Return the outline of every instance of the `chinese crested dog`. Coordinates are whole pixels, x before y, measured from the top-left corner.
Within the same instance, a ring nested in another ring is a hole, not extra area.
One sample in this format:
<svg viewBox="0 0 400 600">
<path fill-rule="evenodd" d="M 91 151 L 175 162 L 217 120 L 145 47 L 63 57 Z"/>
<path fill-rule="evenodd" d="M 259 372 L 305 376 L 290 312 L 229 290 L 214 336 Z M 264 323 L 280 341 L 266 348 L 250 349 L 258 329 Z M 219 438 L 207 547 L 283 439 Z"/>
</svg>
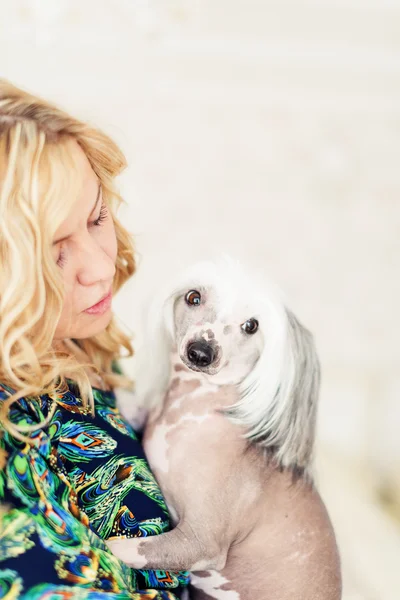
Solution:
<svg viewBox="0 0 400 600">
<path fill-rule="evenodd" d="M 295 593 L 280 591 L 280 583 L 299 567 L 299 578 L 323 577 L 320 564 L 327 544 L 313 540 L 315 520 L 311 524 L 302 516 L 314 502 L 318 522 L 326 514 L 313 485 L 311 471 L 319 381 L 319 364 L 312 336 L 283 303 L 278 292 L 226 256 L 219 261 L 199 263 L 186 271 L 181 278 L 159 294 L 150 311 L 144 350 L 140 353 L 134 405 L 138 415 L 147 414 L 143 438 L 145 452 L 168 505 L 174 529 L 158 536 L 129 539 L 110 539 L 108 543 L 114 553 L 132 567 L 193 571 L 191 597 L 236 600 L 240 598 L 306 598 Z M 306 575 L 310 543 L 314 545 L 311 572 Z M 332 598 L 325 590 L 312 598 Z M 125 411 L 132 413 L 132 406 Z"/>
</svg>

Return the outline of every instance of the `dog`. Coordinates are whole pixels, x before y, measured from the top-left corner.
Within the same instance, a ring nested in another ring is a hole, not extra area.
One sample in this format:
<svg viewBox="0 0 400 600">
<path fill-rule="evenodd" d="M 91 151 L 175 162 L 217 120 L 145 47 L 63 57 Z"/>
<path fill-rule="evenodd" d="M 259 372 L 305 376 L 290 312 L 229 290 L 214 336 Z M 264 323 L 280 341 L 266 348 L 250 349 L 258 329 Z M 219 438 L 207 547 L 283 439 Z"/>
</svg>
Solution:
<svg viewBox="0 0 400 600">
<path fill-rule="evenodd" d="M 297 555 L 301 570 L 307 525 L 299 526 L 290 516 L 297 511 L 305 510 L 314 502 L 318 515 L 322 515 L 313 486 L 312 470 L 316 415 L 320 381 L 320 367 L 313 337 L 285 305 L 278 290 L 247 270 L 237 261 L 225 256 L 220 260 L 199 262 L 159 294 L 150 311 L 146 334 L 147 348 L 139 353 L 135 400 L 129 408 L 131 422 L 140 427 L 147 412 L 143 438 L 145 453 L 166 500 L 174 529 L 158 536 L 131 539 L 109 538 L 108 544 L 113 553 L 133 568 L 150 568 L 193 571 L 191 598 L 220 598 L 230 600 L 242 598 L 332 598 L 328 593 L 299 596 L 281 591 L 275 576 L 280 564 L 270 558 Z M 292 523 L 291 535 L 300 539 L 288 546 L 284 540 L 288 521 Z M 276 582 L 276 596 L 260 593 L 263 589 L 272 589 Z M 322 557 L 325 546 L 317 543 L 314 549 Z M 140 417 L 135 421 L 134 410 Z"/>
</svg>

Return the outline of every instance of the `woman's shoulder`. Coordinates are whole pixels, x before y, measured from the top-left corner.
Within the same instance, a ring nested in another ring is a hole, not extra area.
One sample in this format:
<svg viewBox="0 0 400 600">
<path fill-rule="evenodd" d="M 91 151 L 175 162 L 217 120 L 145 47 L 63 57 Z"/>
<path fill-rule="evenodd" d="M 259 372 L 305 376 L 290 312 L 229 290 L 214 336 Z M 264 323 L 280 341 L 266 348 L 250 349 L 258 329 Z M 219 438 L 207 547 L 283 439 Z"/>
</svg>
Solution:
<svg viewBox="0 0 400 600">
<path fill-rule="evenodd" d="M 95 414 L 84 414 L 80 409 L 78 391 L 71 386 L 68 392 L 54 399 L 44 395 L 34 399 L 22 398 L 15 405 L 11 423 L 35 425 L 29 434 L 31 444 L 24 443 L 9 430 L 4 432 L 0 443 L 8 454 L 6 470 L 0 473 L 0 501 L 10 505 L 21 514 L 30 516 L 29 526 L 39 535 L 40 541 L 29 536 L 29 545 L 35 544 L 36 553 L 44 545 L 48 551 L 49 573 L 57 580 L 53 564 L 61 566 L 58 575 L 73 577 L 68 568 L 75 569 L 79 563 L 68 565 L 62 557 L 66 546 L 76 548 L 76 557 L 92 561 L 109 577 L 115 578 L 125 567 L 106 550 L 101 540 L 113 535 L 152 535 L 161 533 L 169 528 L 168 512 L 161 492 L 149 468 L 140 442 L 130 426 L 119 413 L 113 393 L 94 388 Z M 164 578 L 159 578 L 156 572 L 136 572 L 127 588 L 132 589 L 152 588 L 156 584 L 160 589 L 160 597 L 175 597 L 164 589 Z M 172 587 L 187 583 L 187 574 L 168 574 Z M 10 390 L 1 386 L 1 397 L 8 397 Z M 83 556 L 81 548 L 90 548 L 90 554 Z M 41 417 L 47 417 L 46 424 L 38 426 Z M 45 415 L 44 407 L 47 402 L 49 407 Z M 29 553 L 24 551 L 29 566 Z M 23 565 L 19 556 L 19 565 L 23 571 Z M 65 524 L 60 532 L 59 523 Z M 11 554 L 17 552 L 12 545 Z M 39 579 L 43 573 L 36 573 Z"/>
<path fill-rule="evenodd" d="M 11 465 L 16 468 L 15 478 L 18 474 L 17 463 L 26 459 L 30 461 L 32 465 L 38 465 L 42 460 L 49 461 L 61 442 L 64 430 L 70 420 L 85 418 L 89 411 L 83 404 L 81 399 L 71 390 L 69 389 L 63 393 L 45 393 L 33 396 L 26 395 L 16 399 L 5 408 L 0 425 L 0 446 L 3 456 L 7 455 L 7 472 L 9 477 L 12 470 Z M 14 396 L 16 390 L 6 383 L 0 381 L 0 405 Z"/>
<path fill-rule="evenodd" d="M 46 394 L 32 396 L 28 395 L 22 396 L 11 403 L 7 411 L 7 418 L 13 425 L 32 428 L 36 424 L 40 424 L 47 418 L 53 402 L 52 398 Z M 0 403 L 4 402 L 16 394 L 16 389 L 5 383 L 0 381 Z M 0 428 L 4 429 L 2 421 Z"/>
</svg>

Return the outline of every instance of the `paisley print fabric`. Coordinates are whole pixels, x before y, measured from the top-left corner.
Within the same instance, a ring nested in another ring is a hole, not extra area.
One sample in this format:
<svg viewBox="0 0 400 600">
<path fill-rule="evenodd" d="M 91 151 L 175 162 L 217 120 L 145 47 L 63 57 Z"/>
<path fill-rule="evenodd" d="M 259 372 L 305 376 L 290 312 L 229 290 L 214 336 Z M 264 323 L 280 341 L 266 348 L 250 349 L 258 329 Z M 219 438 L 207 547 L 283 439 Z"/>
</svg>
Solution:
<svg viewBox="0 0 400 600">
<path fill-rule="evenodd" d="M 159 534 L 169 529 L 169 517 L 163 497 L 145 459 L 140 441 L 131 426 L 123 420 L 116 407 L 114 394 L 93 388 L 96 413 L 94 418 L 84 411 L 77 387 L 69 381 L 69 391 L 61 396 L 22 399 L 11 408 L 11 422 L 21 425 L 36 425 L 45 419 L 55 407 L 55 411 L 49 423 L 30 434 L 32 444 L 28 444 L 5 432 L 0 443 L 8 455 L 7 466 L 0 474 L 0 597 L 9 600 L 126 600 L 130 599 L 173 600 L 179 597 L 189 581 L 188 572 L 149 571 L 130 569 L 111 554 L 103 540 L 113 536 L 139 537 Z M 13 391 L 0 384 L 0 402 Z"/>
</svg>

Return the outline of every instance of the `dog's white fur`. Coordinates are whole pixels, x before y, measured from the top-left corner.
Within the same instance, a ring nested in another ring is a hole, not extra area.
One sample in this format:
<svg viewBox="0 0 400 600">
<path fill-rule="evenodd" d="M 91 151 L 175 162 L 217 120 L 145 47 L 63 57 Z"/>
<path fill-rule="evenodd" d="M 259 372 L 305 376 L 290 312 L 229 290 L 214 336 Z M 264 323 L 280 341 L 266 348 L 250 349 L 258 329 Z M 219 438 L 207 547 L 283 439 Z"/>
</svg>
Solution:
<svg viewBox="0 0 400 600">
<path fill-rule="evenodd" d="M 242 319 L 237 319 L 237 326 L 248 318 L 255 317 L 260 323 L 259 335 L 263 336 L 263 343 L 258 361 L 239 384 L 239 400 L 225 412 L 233 421 L 244 426 L 247 438 L 263 449 L 270 449 L 283 467 L 298 468 L 309 472 L 312 466 L 312 454 L 320 376 L 318 359 L 311 334 L 301 325 L 292 312 L 285 308 L 282 299 L 282 292 L 255 273 L 246 271 L 239 262 L 226 255 L 215 262 L 207 261 L 198 263 L 188 269 L 171 285 L 159 293 L 150 307 L 146 336 L 147 342 L 140 353 L 136 389 L 136 401 L 146 407 L 152 407 L 162 401 L 170 375 L 170 355 L 175 339 L 174 307 L 177 300 L 187 290 L 201 288 L 218 290 L 218 320 L 228 322 L 237 307 L 242 311 Z M 210 376 L 212 382 L 216 379 Z"/>
<path fill-rule="evenodd" d="M 109 545 L 116 555 L 133 567 L 194 570 L 217 569 L 218 577 L 197 577 L 195 597 L 201 598 L 201 589 L 214 598 L 252 598 L 261 583 L 276 589 L 277 598 L 299 598 L 289 589 L 286 596 L 284 579 L 275 581 L 266 567 L 265 558 L 276 550 L 281 562 L 270 564 L 274 573 L 299 553 L 298 588 L 304 587 L 306 597 L 326 600 L 339 597 L 334 538 L 322 504 L 312 484 L 312 462 L 319 381 L 319 363 L 311 335 L 285 306 L 278 291 L 227 256 L 219 261 L 200 263 L 189 269 L 167 289 L 162 290 L 151 307 L 146 335 L 147 348 L 140 353 L 135 405 L 138 410 L 148 409 L 150 414 L 144 437 L 144 448 L 167 501 L 175 527 L 172 531 L 151 538 L 110 540 Z M 207 367 L 194 367 L 187 356 L 190 343 L 199 339 L 212 344 L 217 358 Z M 188 305 L 184 295 L 193 289 L 201 292 L 201 307 Z M 241 326 L 250 318 L 258 319 L 260 329 L 252 335 L 244 333 Z M 248 569 L 255 569 L 255 582 L 248 583 Z M 308 544 L 312 548 L 307 559 L 300 555 Z M 221 581 L 219 589 L 212 588 L 211 581 Z"/>
</svg>

